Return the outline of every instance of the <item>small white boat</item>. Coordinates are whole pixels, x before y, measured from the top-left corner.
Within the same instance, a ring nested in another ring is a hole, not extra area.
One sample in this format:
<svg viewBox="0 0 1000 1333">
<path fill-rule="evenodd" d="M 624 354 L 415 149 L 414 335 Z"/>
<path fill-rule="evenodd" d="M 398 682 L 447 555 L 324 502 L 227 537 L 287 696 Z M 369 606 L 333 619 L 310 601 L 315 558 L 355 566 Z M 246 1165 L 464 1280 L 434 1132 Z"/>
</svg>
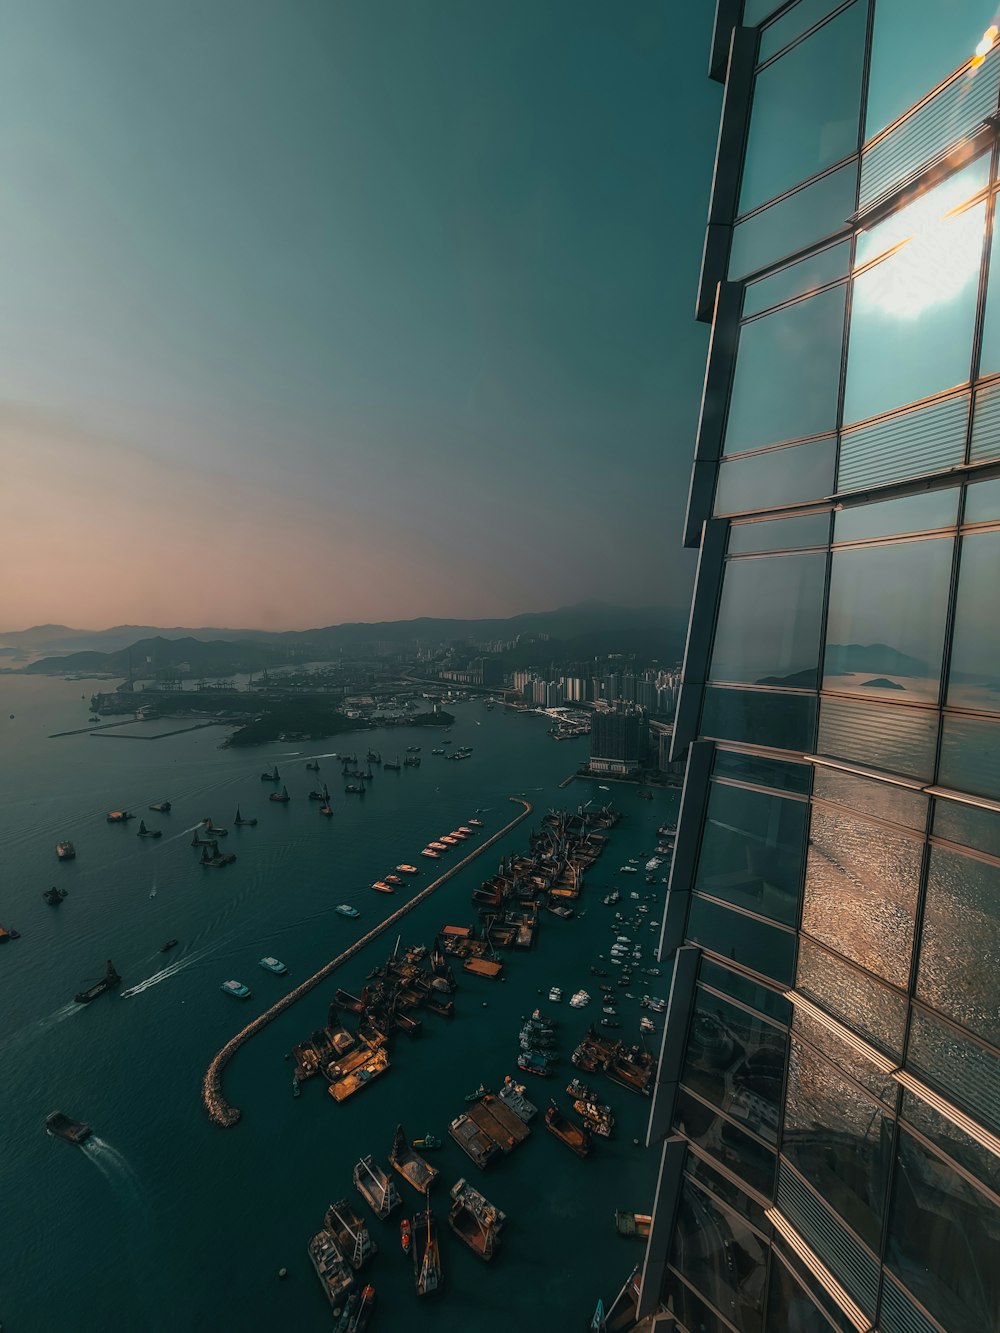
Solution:
<svg viewBox="0 0 1000 1333">
<path fill-rule="evenodd" d="M 624 865 L 620 867 L 620 873 L 628 873 L 633 874 L 638 873 L 637 867 L 632 865 Z"/>
<path fill-rule="evenodd" d="M 548 996 L 549 1002 L 561 1002 L 562 998 L 562 990 L 558 987 L 554 986 L 550 988 Z"/>
</svg>

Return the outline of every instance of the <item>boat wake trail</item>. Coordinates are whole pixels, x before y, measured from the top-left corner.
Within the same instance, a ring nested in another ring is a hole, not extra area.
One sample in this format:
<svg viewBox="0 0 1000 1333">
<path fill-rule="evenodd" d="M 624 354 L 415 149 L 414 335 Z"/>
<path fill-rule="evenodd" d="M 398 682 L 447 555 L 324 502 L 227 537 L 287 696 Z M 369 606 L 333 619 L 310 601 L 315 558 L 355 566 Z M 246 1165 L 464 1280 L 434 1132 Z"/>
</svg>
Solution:
<svg viewBox="0 0 1000 1333">
<path fill-rule="evenodd" d="M 0 1043 L 0 1052 L 4 1052 L 27 1041 L 33 1041 L 54 1027 L 82 1010 L 83 1006 L 71 1001 L 52 1013 L 16 1031 Z"/>
<path fill-rule="evenodd" d="M 140 994 L 158 984 L 176 975 L 212 952 L 219 945 L 211 945 L 195 951 L 185 958 L 180 959 L 133 986 L 121 992 L 121 998 L 127 998 Z"/>
<path fill-rule="evenodd" d="M 202 820 L 197 824 L 181 831 L 167 839 L 162 846 L 170 845 L 172 842 L 188 836 L 202 826 Z"/>
<path fill-rule="evenodd" d="M 140 1180 L 126 1158 L 114 1147 L 95 1135 L 91 1135 L 81 1146 L 83 1152 L 94 1164 L 123 1201 L 139 1206 L 144 1206 L 143 1191 Z"/>
</svg>

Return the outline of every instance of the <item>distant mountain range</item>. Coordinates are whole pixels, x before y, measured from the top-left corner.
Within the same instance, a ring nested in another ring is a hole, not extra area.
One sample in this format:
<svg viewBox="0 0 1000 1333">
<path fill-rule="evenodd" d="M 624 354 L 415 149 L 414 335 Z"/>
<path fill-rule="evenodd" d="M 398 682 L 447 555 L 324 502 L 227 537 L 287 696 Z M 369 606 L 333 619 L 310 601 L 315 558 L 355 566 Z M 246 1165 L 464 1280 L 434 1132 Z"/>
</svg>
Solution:
<svg viewBox="0 0 1000 1333">
<path fill-rule="evenodd" d="M 52 624 L 0 635 L 0 647 L 7 646 L 14 661 L 45 654 L 21 669 L 32 674 L 99 673 L 128 674 L 130 660 L 136 674 L 187 664 L 195 675 L 227 674 L 298 662 L 332 660 L 345 651 L 401 649 L 409 645 L 446 643 L 464 640 L 537 640 L 538 655 L 543 658 L 551 651 L 544 644 L 551 640 L 554 655 L 584 657 L 615 651 L 665 658 L 680 656 L 687 613 L 661 608 L 628 608 L 592 600 L 546 612 L 525 613 L 509 618 L 470 620 L 426 618 L 404 621 L 342 624 L 301 631 L 282 632 L 118 626 L 102 631 L 85 631 Z"/>
</svg>

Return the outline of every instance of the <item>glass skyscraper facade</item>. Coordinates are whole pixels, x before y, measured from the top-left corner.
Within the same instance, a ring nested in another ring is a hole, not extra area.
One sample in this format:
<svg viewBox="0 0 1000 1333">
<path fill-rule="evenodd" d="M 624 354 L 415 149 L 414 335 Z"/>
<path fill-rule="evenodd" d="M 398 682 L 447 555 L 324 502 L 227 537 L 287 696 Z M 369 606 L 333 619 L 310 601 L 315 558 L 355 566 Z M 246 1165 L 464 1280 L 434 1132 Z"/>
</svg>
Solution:
<svg viewBox="0 0 1000 1333">
<path fill-rule="evenodd" d="M 709 73 L 726 87 L 697 314 L 713 325 L 684 540 L 701 551 L 672 754 L 688 764 L 660 950 L 673 975 L 648 1140 L 662 1154 L 652 1228 L 637 1295 L 646 1327 L 701 1333 L 986 1333 L 1000 1328 L 1000 234 L 997 223 L 1000 57 L 993 0 L 719 0 Z"/>
</svg>

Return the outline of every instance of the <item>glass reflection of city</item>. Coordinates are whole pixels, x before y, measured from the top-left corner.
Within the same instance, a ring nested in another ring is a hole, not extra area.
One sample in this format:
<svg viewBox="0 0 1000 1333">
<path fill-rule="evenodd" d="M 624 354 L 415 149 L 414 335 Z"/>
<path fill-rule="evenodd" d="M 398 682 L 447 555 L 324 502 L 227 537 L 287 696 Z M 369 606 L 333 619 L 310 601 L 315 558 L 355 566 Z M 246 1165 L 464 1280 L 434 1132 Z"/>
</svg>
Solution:
<svg viewBox="0 0 1000 1333">
<path fill-rule="evenodd" d="M 726 89 L 697 313 L 713 327 L 685 540 L 702 548 L 673 747 L 688 767 L 660 953 L 674 974 L 649 1140 L 663 1151 L 651 1235 L 636 1295 L 641 1328 L 744 1333 L 987 1333 L 1000 1328 L 1000 450 L 1000 234 L 996 235 L 1000 70 L 993 0 L 719 0 L 710 72 Z"/>
</svg>

